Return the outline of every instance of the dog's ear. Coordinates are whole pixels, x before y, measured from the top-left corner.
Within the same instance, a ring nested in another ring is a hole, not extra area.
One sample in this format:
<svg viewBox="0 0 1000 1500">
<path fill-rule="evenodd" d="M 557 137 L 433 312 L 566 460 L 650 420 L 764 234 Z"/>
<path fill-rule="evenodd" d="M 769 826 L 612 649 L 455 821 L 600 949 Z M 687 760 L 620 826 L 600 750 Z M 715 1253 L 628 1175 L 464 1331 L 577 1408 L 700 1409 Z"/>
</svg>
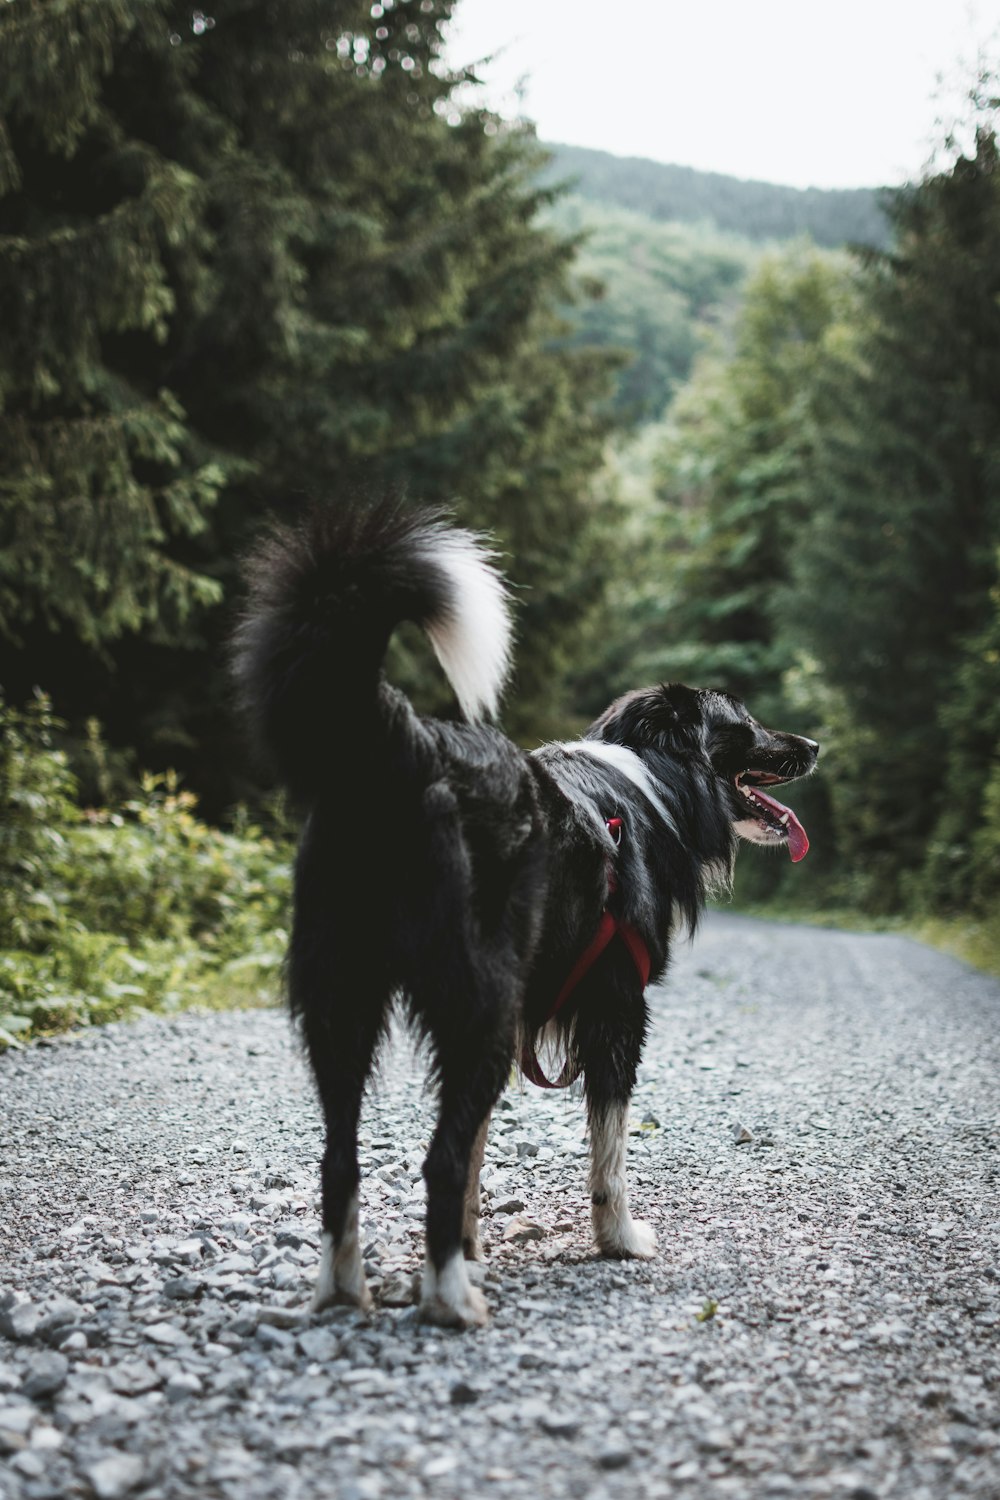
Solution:
<svg viewBox="0 0 1000 1500">
<path fill-rule="evenodd" d="M 704 719 L 700 695 L 694 690 L 682 684 L 662 684 L 655 687 L 631 691 L 613 702 L 588 729 L 585 737 L 635 748 L 656 748 L 664 750 L 692 750 L 702 743 L 704 732 Z"/>
</svg>

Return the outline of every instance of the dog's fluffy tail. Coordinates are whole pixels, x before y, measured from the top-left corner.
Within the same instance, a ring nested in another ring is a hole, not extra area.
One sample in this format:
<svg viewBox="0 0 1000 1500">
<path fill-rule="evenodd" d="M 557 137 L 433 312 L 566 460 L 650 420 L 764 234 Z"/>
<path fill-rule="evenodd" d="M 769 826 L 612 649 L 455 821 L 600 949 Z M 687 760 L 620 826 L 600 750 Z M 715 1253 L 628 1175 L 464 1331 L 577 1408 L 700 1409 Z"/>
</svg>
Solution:
<svg viewBox="0 0 1000 1500">
<path fill-rule="evenodd" d="M 473 533 L 448 525 L 438 514 L 409 509 L 394 501 L 375 505 L 318 510 L 297 527 L 275 525 L 248 560 L 249 605 L 234 635 L 233 668 L 240 698 L 262 749 L 273 762 L 283 783 L 297 796 L 311 797 L 331 774 L 338 749 L 377 710 L 381 665 L 392 631 L 405 620 L 423 627 L 469 721 L 495 714 L 510 664 L 511 630 L 507 593 L 487 544 Z"/>
</svg>

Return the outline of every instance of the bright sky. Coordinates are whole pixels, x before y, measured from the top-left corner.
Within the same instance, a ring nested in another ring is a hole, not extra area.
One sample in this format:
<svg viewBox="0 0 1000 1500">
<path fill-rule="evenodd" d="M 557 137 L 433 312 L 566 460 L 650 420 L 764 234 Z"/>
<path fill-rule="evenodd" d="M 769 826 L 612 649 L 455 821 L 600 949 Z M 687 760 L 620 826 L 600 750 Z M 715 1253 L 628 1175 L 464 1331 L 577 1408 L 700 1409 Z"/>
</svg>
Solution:
<svg viewBox="0 0 1000 1500">
<path fill-rule="evenodd" d="M 491 105 L 505 114 L 523 113 L 536 122 L 540 138 L 788 185 L 838 187 L 895 184 L 920 174 L 941 134 L 934 121 L 953 112 L 962 90 L 953 81 L 969 79 L 981 48 L 996 57 L 1000 32 L 1000 0 L 680 0 L 458 0 L 447 56 L 453 66 L 500 53 L 482 73 Z M 953 82 L 942 94 L 940 76 Z"/>
</svg>

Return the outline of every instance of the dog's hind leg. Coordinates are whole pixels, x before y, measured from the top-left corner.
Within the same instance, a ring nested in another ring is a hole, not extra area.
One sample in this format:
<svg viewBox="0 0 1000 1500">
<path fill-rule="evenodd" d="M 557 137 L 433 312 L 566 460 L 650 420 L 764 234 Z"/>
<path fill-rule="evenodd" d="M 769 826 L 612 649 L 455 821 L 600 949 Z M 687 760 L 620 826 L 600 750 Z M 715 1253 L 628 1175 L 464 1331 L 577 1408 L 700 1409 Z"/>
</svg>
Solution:
<svg viewBox="0 0 1000 1500">
<path fill-rule="evenodd" d="M 430 1033 L 439 1088 L 439 1119 L 422 1169 L 427 1188 L 426 1255 L 420 1311 L 424 1321 L 457 1328 L 486 1324 L 488 1311 L 483 1294 L 469 1281 L 465 1258 L 468 1198 L 471 1183 L 475 1180 L 477 1217 L 474 1236 L 478 1243 L 478 1175 L 490 1114 L 509 1078 L 514 1048 L 514 1005 L 505 998 L 487 964 L 481 974 L 459 946 L 453 950 L 424 993 L 412 997 Z"/>
<path fill-rule="evenodd" d="M 629 1105 L 648 1023 L 645 1003 L 633 973 L 628 971 L 629 957 L 608 954 L 608 965 L 601 964 L 605 992 L 592 991 L 582 1002 L 577 1016 L 575 1043 L 584 1072 L 591 1150 L 590 1183 L 593 1231 L 601 1254 L 615 1258 L 651 1258 L 656 1252 L 656 1236 L 649 1224 L 633 1219 L 629 1210 L 626 1168 Z"/>
<path fill-rule="evenodd" d="M 307 860 L 300 858 L 300 895 L 290 951 L 289 984 L 291 1007 L 300 1022 L 325 1120 L 325 1148 L 321 1165 L 322 1227 L 321 1263 L 312 1303 L 314 1312 L 334 1302 L 369 1309 L 372 1301 L 364 1275 L 359 1239 L 357 1131 L 362 1099 L 377 1043 L 387 1018 L 392 985 L 378 961 L 379 947 L 366 939 L 363 913 L 348 921 L 343 907 L 327 899 L 331 883 L 322 881 L 322 871 L 304 869 Z"/>
<path fill-rule="evenodd" d="M 489 1318 L 483 1294 L 470 1282 L 465 1263 L 467 1195 L 477 1142 L 484 1141 L 489 1115 L 509 1076 L 512 1048 L 499 1035 L 483 1038 L 481 1032 L 476 1044 L 481 1053 L 470 1052 L 461 1062 L 453 1055 L 439 1061 L 442 1079 L 439 1121 L 423 1167 L 427 1190 L 426 1257 L 420 1311 L 424 1321 L 459 1328 L 485 1324 Z M 478 1245 L 478 1214 L 475 1231 Z"/>
<path fill-rule="evenodd" d="M 469 1282 L 464 1253 L 478 1249 L 479 1174 L 490 1114 L 510 1076 L 523 989 L 523 969 L 535 938 L 540 870 L 532 848 L 510 862 L 502 874 L 502 899 L 498 899 L 496 870 L 489 903 L 474 878 L 470 854 L 451 791 L 440 784 L 428 790 L 425 800 L 431 867 L 440 873 L 424 912 L 421 984 L 411 988 L 411 1003 L 432 1041 L 439 1092 L 439 1119 L 422 1171 L 427 1185 L 426 1260 L 420 1311 L 425 1321 L 453 1327 L 481 1325 L 487 1321 L 487 1306 L 481 1292 Z M 491 920 L 482 921 L 484 906 L 492 906 Z"/>
<path fill-rule="evenodd" d="M 311 1304 L 314 1312 L 333 1304 L 346 1304 L 368 1311 L 373 1303 L 364 1275 L 359 1236 L 358 1194 L 360 1175 L 357 1157 L 357 1130 L 364 1087 L 381 1026 L 382 1010 L 357 1013 L 353 1027 L 339 1015 L 335 1037 L 325 1015 L 305 1015 L 304 1031 L 325 1118 L 326 1142 L 321 1167 L 322 1215 L 323 1232 L 320 1268 Z"/>
</svg>

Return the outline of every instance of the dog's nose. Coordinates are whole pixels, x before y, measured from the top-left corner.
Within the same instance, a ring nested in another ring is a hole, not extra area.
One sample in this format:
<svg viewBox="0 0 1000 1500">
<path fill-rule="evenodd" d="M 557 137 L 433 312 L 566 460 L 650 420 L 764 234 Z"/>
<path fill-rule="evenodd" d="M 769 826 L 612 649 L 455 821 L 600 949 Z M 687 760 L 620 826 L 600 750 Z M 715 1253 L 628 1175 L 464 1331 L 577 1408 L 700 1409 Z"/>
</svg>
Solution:
<svg viewBox="0 0 1000 1500">
<path fill-rule="evenodd" d="M 804 745 L 813 751 L 818 751 L 819 747 L 819 742 L 805 737 L 800 737 Z"/>
</svg>

